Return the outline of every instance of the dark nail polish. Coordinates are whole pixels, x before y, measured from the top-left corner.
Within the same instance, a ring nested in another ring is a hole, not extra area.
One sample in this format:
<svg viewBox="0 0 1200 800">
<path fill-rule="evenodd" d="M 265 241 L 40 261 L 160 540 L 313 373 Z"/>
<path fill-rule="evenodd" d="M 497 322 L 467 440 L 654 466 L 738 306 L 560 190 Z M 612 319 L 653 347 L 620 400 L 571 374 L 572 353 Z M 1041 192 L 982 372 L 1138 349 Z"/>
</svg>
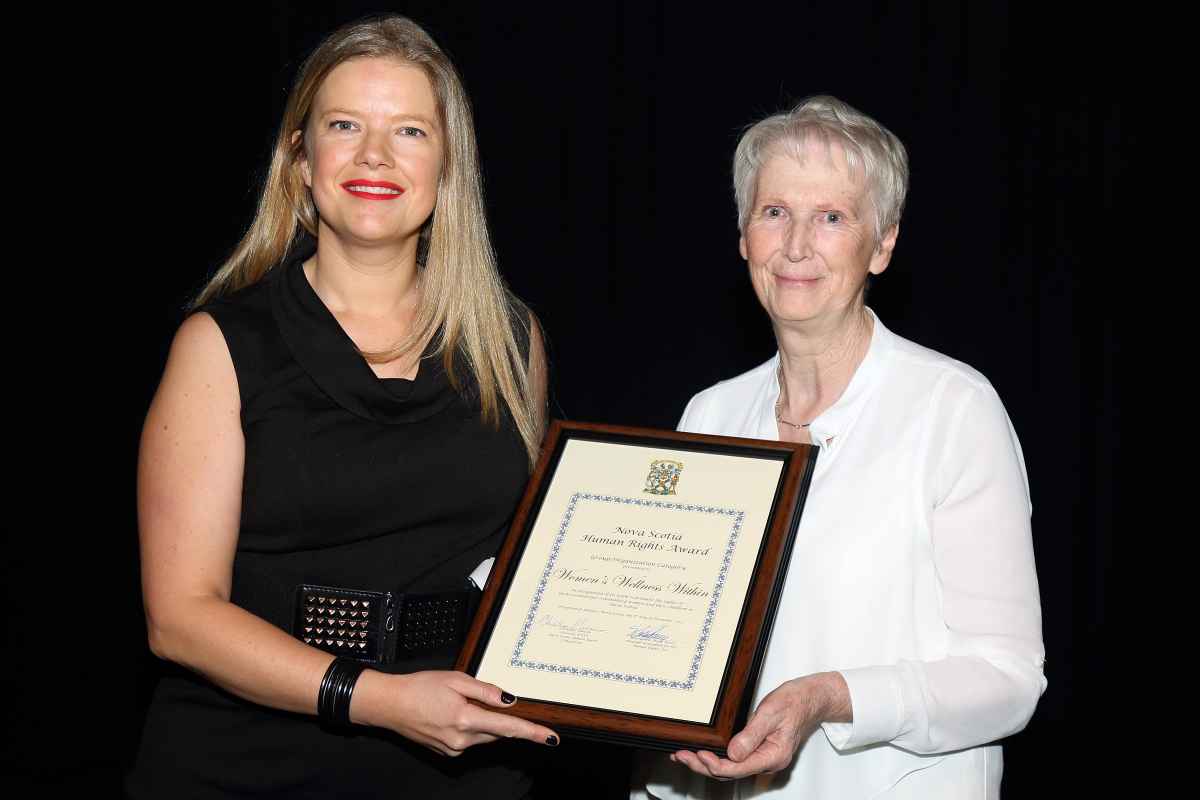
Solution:
<svg viewBox="0 0 1200 800">
<path fill-rule="evenodd" d="M 552 746 L 558 746 L 559 740 L 557 736 L 551 735 L 546 738 L 546 744 Z"/>
<path fill-rule="evenodd" d="M 508 704 L 512 704 L 516 701 L 516 697 L 508 692 L 502 691 L 500 700 L 501 699 L 502 703 Z"/>
</svg>

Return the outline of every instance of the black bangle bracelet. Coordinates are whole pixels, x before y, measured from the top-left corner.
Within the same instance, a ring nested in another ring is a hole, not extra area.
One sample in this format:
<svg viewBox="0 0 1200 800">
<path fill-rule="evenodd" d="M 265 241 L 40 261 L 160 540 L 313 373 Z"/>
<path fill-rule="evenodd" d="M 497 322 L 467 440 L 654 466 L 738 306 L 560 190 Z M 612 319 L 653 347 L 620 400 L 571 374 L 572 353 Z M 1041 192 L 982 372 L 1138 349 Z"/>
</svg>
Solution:
<svg viewBox="0 0 1200 800">
<path fill-rule="evenodd" d="M 352 695 L 358 679 L 366 665 L 362 663 L 342 658 L 336 658 L 329 666 L 323 678 L 318 692 L 317 705 L 318 716 L 324 722 L 343 727 L 350 725 L 349 712 Z"/>
</svg>

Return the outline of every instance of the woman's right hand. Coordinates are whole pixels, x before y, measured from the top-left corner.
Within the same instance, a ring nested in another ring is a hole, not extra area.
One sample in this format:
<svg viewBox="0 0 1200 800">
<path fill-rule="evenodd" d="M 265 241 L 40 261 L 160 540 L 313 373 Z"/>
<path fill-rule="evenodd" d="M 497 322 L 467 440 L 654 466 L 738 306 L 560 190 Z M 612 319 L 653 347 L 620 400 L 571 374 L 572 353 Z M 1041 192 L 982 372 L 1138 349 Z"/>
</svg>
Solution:
<svg viewBox="0 0 1200 800">
<path fill-rule="evenodd" d="M 396 675 L 367 670 L 360 675 L 351 700 L 350 717 L 353 722 L 386 728 L 444 755 L 457 756 L 470 746 L 495 741 L 501 738 L 522 738 L 541 744 L 555 746 L 560 741 L 553 730 L 513 715 L 501 714 L 480 707 L 477 703 L 502 708 L 510 707 L 517 700 L 496 686 L 475 679 L 461 672 L 447 671 L 428 671 Z"/>
</svg>

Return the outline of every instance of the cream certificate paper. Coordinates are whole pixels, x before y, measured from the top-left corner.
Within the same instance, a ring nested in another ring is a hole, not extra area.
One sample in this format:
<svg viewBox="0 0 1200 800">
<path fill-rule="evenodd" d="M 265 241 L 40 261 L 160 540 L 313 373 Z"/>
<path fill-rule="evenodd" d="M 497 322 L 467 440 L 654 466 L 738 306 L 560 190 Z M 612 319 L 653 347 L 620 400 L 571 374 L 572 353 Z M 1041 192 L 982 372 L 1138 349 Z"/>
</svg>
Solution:
<svg viewBox="0 0 1200 800">
<path fill-rule="evenodd" d="M 567 441 L 475 675 L 525 698 L 706 723 L 712 715 L 782 470 L 780 460 L 573 439 Z M 665 461 L 680 464 L 673 494 L 649 492 L 651 464 Z"/>
</svg>

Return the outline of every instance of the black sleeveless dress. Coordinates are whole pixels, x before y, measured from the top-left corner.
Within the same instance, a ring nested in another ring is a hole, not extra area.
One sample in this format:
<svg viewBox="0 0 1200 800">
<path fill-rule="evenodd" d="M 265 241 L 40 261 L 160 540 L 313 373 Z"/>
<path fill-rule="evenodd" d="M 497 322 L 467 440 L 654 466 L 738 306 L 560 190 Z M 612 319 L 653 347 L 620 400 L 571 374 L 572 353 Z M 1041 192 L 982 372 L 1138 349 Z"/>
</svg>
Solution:
<svg viewBox="0 0 1200 800">
<path fill-rule="evenodd" d="M 427 591 L 459 588 L 479 562 L 496 553 L 528 475 L 525 449 L 508 416 L 497 430 L 481 421 L 478 403 L 452 389 L 439 356 L 422 360 L 415 380 L 378 379 L 307 281 L 302 266 L 310 247 L 292 256 L 264 280 L 204 307 L 217 321 L 231 352 L 241 395 L 245 453 L 241 524 L 233 571 L 232 602 L 287 631 L 290 627 L 295 588 L 302 583 L 372 589 Z M 459 758 L 444 758 L 389 732 L 364 728 L 336 732 L 311 717 L 268 709 L 229 695 L 193 673 L 168 664 L 150 707 L 138 758 L 126 785 L 131 796 L 203 798 L 261 796 L 297 798 L 522 797 L 529 791 L 526 762 L 532 743 L 504 742 L 472 748 Z M 393 672 L 452 668 L 445 657 L 388 665 Z"/>
</svg>

